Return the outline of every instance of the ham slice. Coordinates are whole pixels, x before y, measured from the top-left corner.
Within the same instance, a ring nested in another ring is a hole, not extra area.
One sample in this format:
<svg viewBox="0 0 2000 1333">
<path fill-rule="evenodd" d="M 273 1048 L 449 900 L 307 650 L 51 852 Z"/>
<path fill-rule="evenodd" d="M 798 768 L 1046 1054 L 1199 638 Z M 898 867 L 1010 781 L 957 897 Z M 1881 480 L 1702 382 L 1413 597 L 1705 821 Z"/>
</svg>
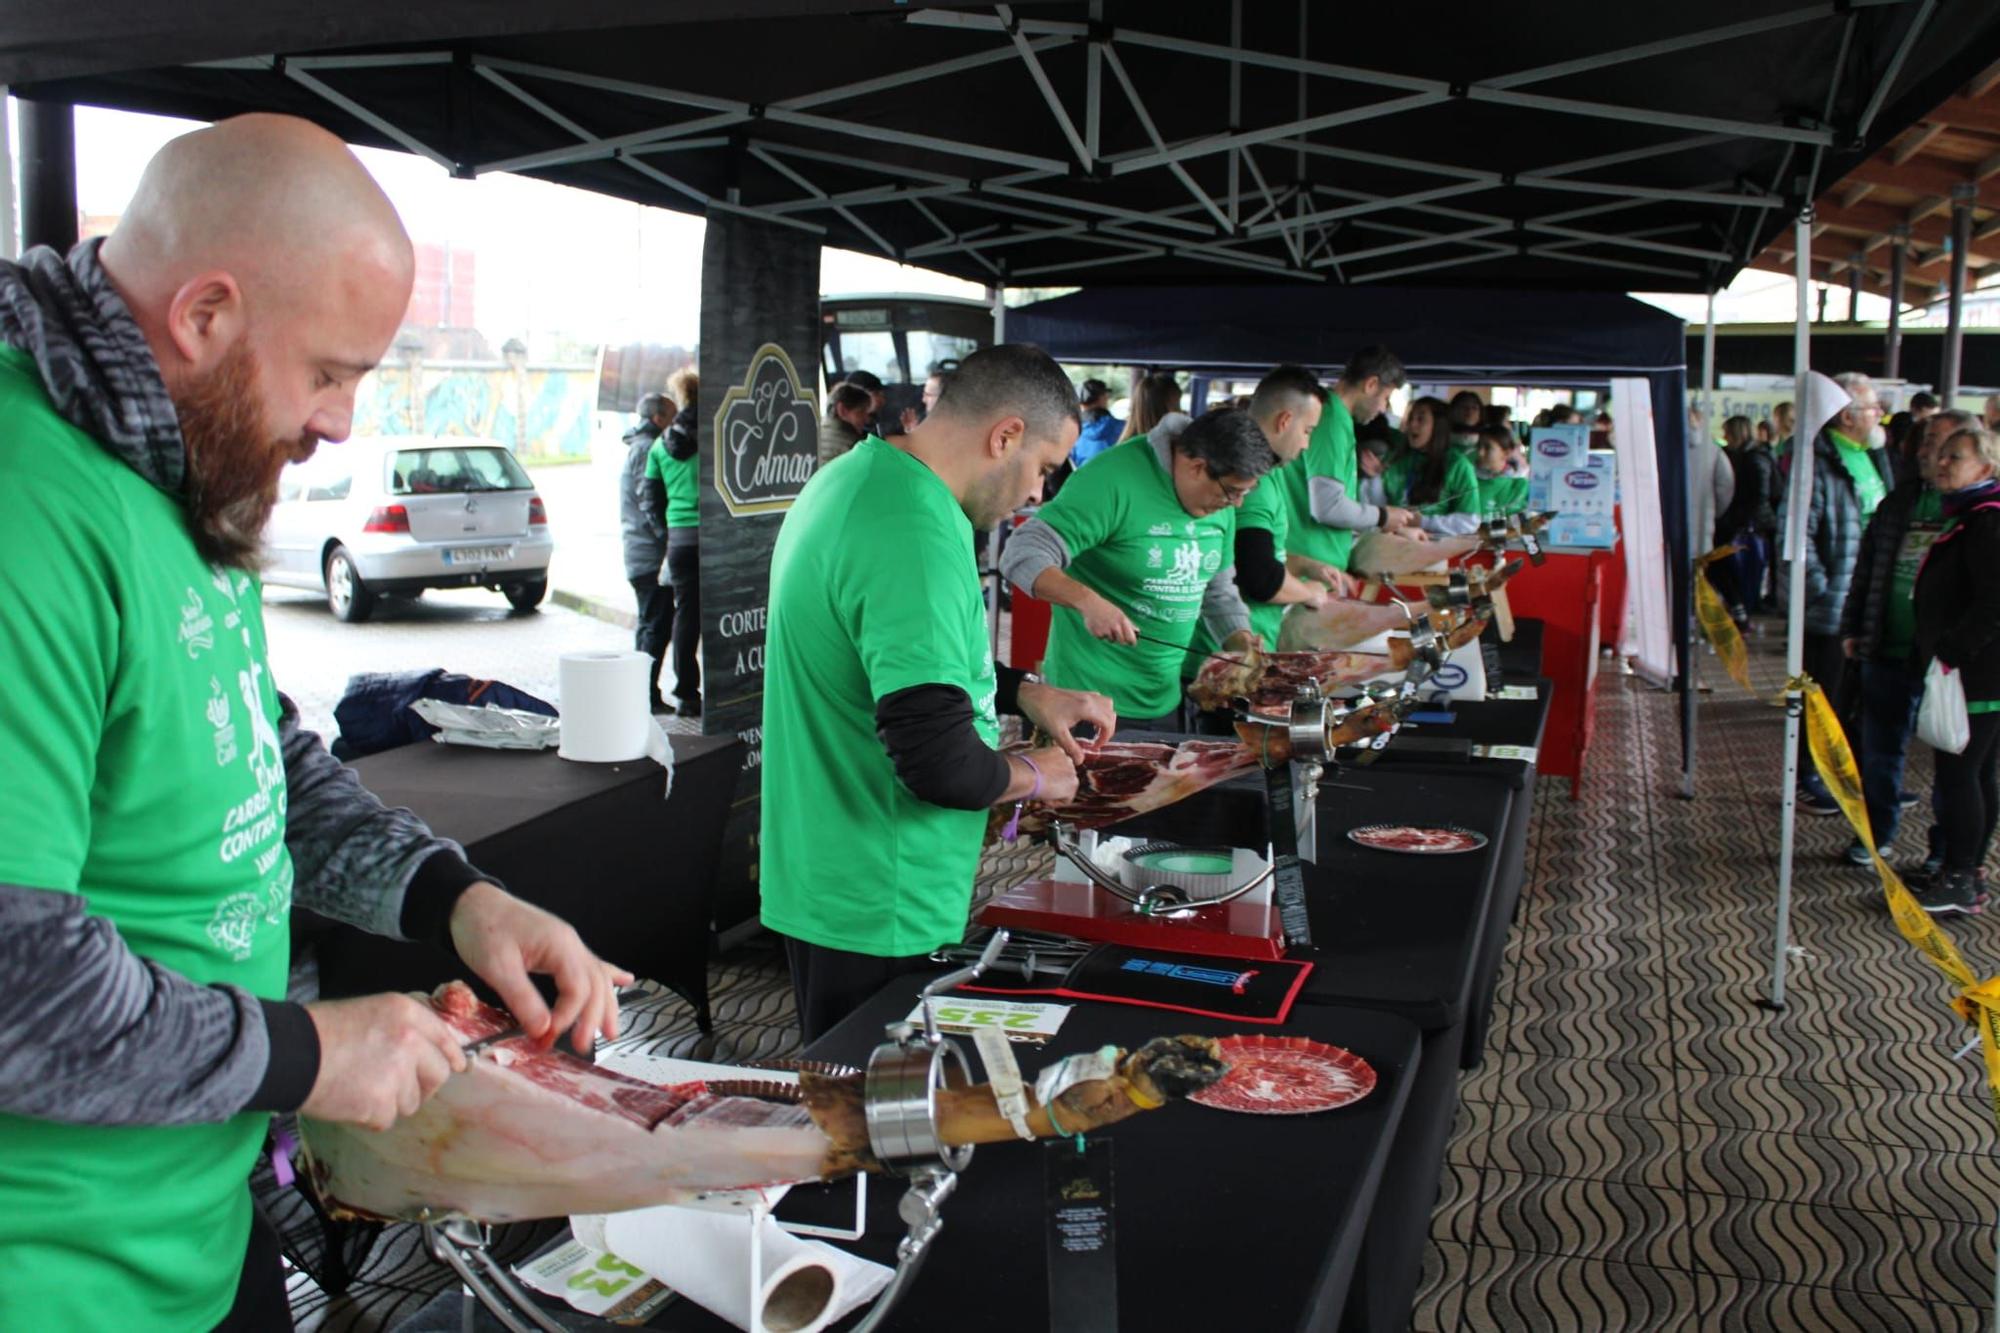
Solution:
<svg viewBox="0 0 2000 1333">
<path fill-rule="evenodd" d="M 1080 829 L 1098 828 L 1172 804 L 1258 765 L 1253 752 L 1242 742 L 1221 740 L 1188 740 L 1176 744 L 1113 741 L 1097 747 L 1078 768 L 1078 795 L 1060 806 L 1033 808 L 1022 812 L 1021 831 L 1038 834 L 1056 820 Z M 997 808 L 988 829 L 990 841 L 1011 815 L 1011 807 Z"/>
<path fill-rule="evenodd" d="M 1235 698 L 1247 698 L 1256 712 L 1287 711 L 1303 685 L 1315 681 L 1323 694 L 1343 685 L 1370 680 L 1406 667 L 1411 659 L 1408 639 L 1391 639 L 1391 653 L 1384 655 L 1334 651 L 1299 651 L 1261 654 L 1252 678 L 1244 681 L 1240 664 L 1210 659 L 1189 687 L 1189 697 L 1205 709 L 1227 709 Z"/>
<path fill-rule="evenodd" d="M 467 1044 L 495 1037 L 416 1112 L 383 1131 L 300 1118 L 308 1180 L 335 1215 L 414 1221 L 460 1216 L 491 1223 L 631 1209 L 690 1200 L 695 1195 L 836 1177 L 881 1166 L 869 1149 L 862 1077 L 801 1073 L 795 1101 L 783 1085 L 749 1085 L 761 1096 L 702 1081 L 661 1087 L 618 1074 L 514 1035 L 509 1016 L 480 1002 L 463 983 L 453 981 L 430 998 L 434 1007 Z M 1213 1038 L 1164 1036 L 1118 1056 L 1112 1068 L 1065 1084 L 1058 1117 L 1030 1096 L 1026 1124 L 1035 1136 L 1054 1137 L 1114 1122 L 1212 1084 L 1225 1072 Z M 1017 1136 L 988 1084 L 941 1089 L 935 1094 L 938 1134 L 951 1145 L 1010 1141 Z"/>
</svg>

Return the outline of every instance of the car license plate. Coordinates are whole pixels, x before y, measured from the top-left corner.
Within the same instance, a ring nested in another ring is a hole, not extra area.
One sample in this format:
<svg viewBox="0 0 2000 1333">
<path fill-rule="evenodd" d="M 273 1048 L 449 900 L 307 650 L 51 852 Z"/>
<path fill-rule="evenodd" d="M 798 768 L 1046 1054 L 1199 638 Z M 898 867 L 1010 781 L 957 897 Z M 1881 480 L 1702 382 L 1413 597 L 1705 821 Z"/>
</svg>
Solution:
<svg viewBox="0 0 2000 1333">
<path fill-rule="evenodd" d="M 511 560 L 515 554 L 514 546 L 482 546 L 478 547 L 448 548 L 443 552 L 444 563 L 448 565 L 465 565 L 486 564 Z"/>
</svg>

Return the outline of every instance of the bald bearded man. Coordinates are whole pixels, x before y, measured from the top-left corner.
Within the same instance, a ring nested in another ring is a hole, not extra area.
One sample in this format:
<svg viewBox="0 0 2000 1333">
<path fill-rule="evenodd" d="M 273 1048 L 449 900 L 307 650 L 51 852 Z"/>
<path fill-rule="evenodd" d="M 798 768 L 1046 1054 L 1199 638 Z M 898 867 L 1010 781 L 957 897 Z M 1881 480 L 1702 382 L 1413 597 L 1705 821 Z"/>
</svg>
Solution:
<svg viewBox="0 0 2000 1333">
<path fill-rule="evenodd" d="M 63 255 L 41 248 L 0 267 L 0 463 L 14 511 L 0 530 L 0 674 L 11 696 L 0 752 L 0 1329 L 290 1327 L 274 1241 L 253 1235 L 246 1182 L 273 1111 L 381 1127 L 411 1112 L 465 1061 L 454 1037 L 425 1005 L 400 994 L 300 1005 L 285 1001 L 292 903 L 385 935 L 443 943 L 496 988 L 529 1032 L 551 1040 L 568 1028 L 580 1053 L 615 1030 L 615 988 L 631 977 L 594 957 L 568 925 L 506 893 L 406 811 L 385 809 L 306 731 L 270 676 L 257 575 L 258 544 L 283 465 L 347 437 L 357 382 L 394 337 L 412 289 L 413 251 L 389 201 L 339 140 L 301 120 L 251 115 L 175 139 L 151 162 L 117 231 Z M 553 1011 L 535 991 L 530 972 L 556 978 Z"/>
</svg>

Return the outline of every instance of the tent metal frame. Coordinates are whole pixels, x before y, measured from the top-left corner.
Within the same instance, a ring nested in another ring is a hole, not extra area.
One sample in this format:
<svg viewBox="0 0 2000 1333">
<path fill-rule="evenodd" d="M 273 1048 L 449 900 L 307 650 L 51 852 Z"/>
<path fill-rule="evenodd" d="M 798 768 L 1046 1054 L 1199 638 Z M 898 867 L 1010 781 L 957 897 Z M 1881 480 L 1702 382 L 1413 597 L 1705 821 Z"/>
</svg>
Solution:
<svg viewBox="0 0 2000 1333">
<path fill-rule="evenodd" d="M 606 77 L 530 61 L 448 51 L 288 57 L 277 54 L 201 63 L 194 68 L 273 72 L 461 178 L 611 160 L 698 203 L 821 233 L 808 214 L 830 212 L 881 253 L 901 262 L 949 254 L 971 260 L 1004 282 L 1173 256 L 1196 263 L 1309 281 L 1375 282 L 1526 254 L 1596 268 L 1690 280 L 1742 260 L 1735 248 L 1669 242 L 1644 233 L 1569 225 L 1651 201 L 1727 209 L 1732 226 L 1744 213 L 1786 206 L 1778 192 L 1731 180 L 1685 190 L 1579 177 L 1583 174 L 1748 139 L 1814 148 L 1816 160 L 1837 141 L 1825 122 L 1766 123 L 1525 91 L 1551 81 L 1821 21 L 1852 9 L 1828 2 L 1461 84 L 1315 59 L 1296 55 L 1242 45 L 1242 0 L 1232 0 L 1230 45 L 1102 24 L 1103 0 L 1092 0 L 1089 23 L 1021 16 L 1009 3 L 984 11 L 922 10 L 907 16 L 912 25 L 995 35 L 993 48 L 791 97 L 768 105 Z M 1693 131 L 1672 141 L 1509 173 L 1312 142 L 1310 135 L 1462 100 L 1563 116 Z M 339 72 L 456 64 L 576 140 L 569 145 L 477 162 L 459 162 L 336 84 Z M 838 113 L 841 102 L 1010 62 L 1022 71 L 1070 152 L 1059 158 L 854 121 Z M 1124 56 L 1158 51 L 1227 64 L 1233 108 L 1240 112 L 1243 68 L 1298 76 L 1301 111 L 1288 121 L 1173 142 L 1164 137 Z M 734 143 L 799 194 L 773 199 L 716 198 L 646 159 Z M 1328 157 L 1413 173 L 1410 188 L 1376 195 L 1270 183 L 1258 149 Z M 635 98 L 690 114 L 638 130 L 604 136 L 536 94 L 536 80 Z M 1148 213 L 1073 197 L 1057 187 L 1078 172 L 1116 178 L 1146 171 L 1170 173 L 1191 203 Z M 1502 188 L 1610 197 L 1610 204 L 1512 219 L 1437 206 Z M 1417 207 L 1470 225 L 1442 233 L 1407 229 L 1402 239 L 1376 245 L 1340 234 L 1379 213 Z M 1012 272 L 1000 250 L 1049 238 L 1104 248 L 1103 257 L 1035 263 Z M 868 143 L 915 149 L 1004 174 L 992 177 L 911 168 L 869 156 Z M 936 239 L 898 247 L 862 209 L 918 209 L 939 234 Z M 984 236 L 956 230 L 927 204 L 975 199 L 982 210 L 1018 220 Z M 1143 133 L 1144 144 L 1107 153 L 1102 138 L 1107 96 L 1122 97 Z M 760 124 L 791 127 L 858 141 L 852 155 L 812 150 L 757 136 Z M 1306 87 L 1314 82 L 1383 91 L 1380 100 L 1307 115 Z M 837 190 L 801 163 L 894 174 L 904 184 Z M 1081 89 L 1063 89 L 1042 57 L 1081 44 L 1086 55 Z M 1892 73 L 1915 45 L 1936 0 L 1891 0 L 1921 6 L 1897 50 Z M 1436 248 L 1452 252 L 1368 269 L 1367 262 Z M 1209 180 L 1198 179 L 1188 164 L 1219 156 L 1228 160 Z M 1687 266 L 1641 263 L 1620 250 L 1686 260 Z M 1881 82 L 1867 114 L 1878 114 L 1892 78 Z"/>
</svg>

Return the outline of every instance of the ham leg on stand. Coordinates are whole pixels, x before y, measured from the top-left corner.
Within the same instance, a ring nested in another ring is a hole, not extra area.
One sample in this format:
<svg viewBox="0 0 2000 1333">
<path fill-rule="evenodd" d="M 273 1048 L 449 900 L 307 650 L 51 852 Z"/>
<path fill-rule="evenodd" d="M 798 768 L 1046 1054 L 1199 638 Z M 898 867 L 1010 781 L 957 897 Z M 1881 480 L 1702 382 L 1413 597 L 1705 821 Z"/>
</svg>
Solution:
<svg viewBox="0 0 2000 1333">
<path fill-rule="evenodd" d="M 462 982 L 442 986 L 430 1002 L 469 1047 L 478 1046 L 466 1071 L 452 1076 L 418 1111 L 382 1131 L 301 1118 L 309 1181 L 335 1215 L 431 1222 L 451 1216 L 489 1223 L 616 1211 L 689 1200 L 701 1194 L 833 1178 L 880 1167 L 869 1143 L 862 1075 L 801 1074 L 800 1085 L 745 1080 L 658 1086 L 612 1072 L 521 1036 L 509 1015 L 480 1003 Z M 1056 1095 L 1062 1135 L 1102 1126 L 1205 1087 L 1226 1072 L 1212 1038 L 1161 1037 L 1132 1052 L 1120 1052 L 1106 1073 L 1074 1082 Z M 939 1089 L 936 1124 L 941 1141 L 954 1146 L 1017 1138 L 988 1084 Z M 1059 1136 L 1048 1110 L 1029 1091 L 1026 1124 L 1037 1137 Z"/>
<path fill-rule="evenodd" d="M 1096 747 L 1078 767 L 1079 786 L 1075 798 L 1059 806 L 1036 806 L 1021 813 L 1020 832 L 1030 835 L 1041 834 L 1057 821 L 1076 829 L 1098 828 L 1172 804 L 1258 765 L 1255 753 L 1239 742 L 1220 740 L 1189 740 L 1174 744 L 1114 741 Z M 1012 807 L 999 807 L 989 819 L 988 840 L 993 841 L 1011 816 Z"/>
</svg>

